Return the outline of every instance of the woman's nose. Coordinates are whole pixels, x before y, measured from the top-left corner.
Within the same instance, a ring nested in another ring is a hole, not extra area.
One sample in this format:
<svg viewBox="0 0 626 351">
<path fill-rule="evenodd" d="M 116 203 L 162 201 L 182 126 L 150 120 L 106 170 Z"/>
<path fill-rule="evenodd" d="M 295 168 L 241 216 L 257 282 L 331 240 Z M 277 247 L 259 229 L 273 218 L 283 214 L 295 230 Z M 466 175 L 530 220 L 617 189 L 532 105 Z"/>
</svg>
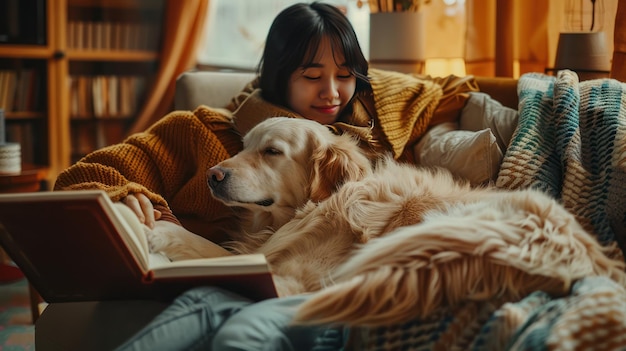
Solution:
<svg viewBox="0 0 626 351">
<path fill-rule="evenodd" d="M 334 79 L 327 79 L 324 84 L 320 94 L 321 98 L 328 99 L 334 99 L 339 97 L 338 84 L 338 82 Z"/>
</svg>

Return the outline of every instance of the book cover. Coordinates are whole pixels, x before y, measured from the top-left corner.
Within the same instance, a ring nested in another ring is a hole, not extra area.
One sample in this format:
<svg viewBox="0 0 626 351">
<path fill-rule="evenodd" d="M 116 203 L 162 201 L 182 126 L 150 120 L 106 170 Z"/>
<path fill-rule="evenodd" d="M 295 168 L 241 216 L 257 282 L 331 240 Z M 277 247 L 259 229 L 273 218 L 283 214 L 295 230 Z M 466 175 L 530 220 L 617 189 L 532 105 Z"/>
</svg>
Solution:
<svg viewBox="0 0 626 351">
<path fill-rule="evenodd" d="M 213 285 L 225 288 L 257 300 L 275 297 L 276 291 L 264 255 L 240 255 L 215 258 L 170 262 L 164 257 L 148 253 L 147 240 L 128 223 L 103 191 L 49 191 L 33 193 L 0 194 L 0 244 L 22 271 L 44 300 L 50 303 L 123 299 L 149 299 L 170 300 L 191 287 L 202 285 Z"/>
</svg>

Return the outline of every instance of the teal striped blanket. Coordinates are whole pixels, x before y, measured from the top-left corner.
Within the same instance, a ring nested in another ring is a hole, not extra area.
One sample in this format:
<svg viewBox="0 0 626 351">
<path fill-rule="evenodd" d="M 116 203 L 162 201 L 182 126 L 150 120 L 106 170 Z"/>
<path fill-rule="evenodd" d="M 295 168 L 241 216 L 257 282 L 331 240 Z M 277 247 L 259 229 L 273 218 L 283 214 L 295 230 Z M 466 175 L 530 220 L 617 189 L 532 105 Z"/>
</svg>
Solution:
<svg viewBox="0 0 626 351">
<path fill-rule="evenodd" d="M 497 187 L 511 189 L 534 187 L 542 190 L 560 200 L 603 245 L 613 248 L 616 256 L 622 256 L 626 234 L 626 84 L 608 79 L 579 82 L 576 74 L 570 71 L 560 71 L 556 77 L 533 73 L 521 76 L 518 84 L 519 104 L 519 125 L 506 152 L 496 183 Z M 415 320 L 404 324 L 372 329 L 367 328 L 352 330 L 353 349 L 368 350 L 609 350 L 626 349 L 626 289 L 605 277 L 587 277 L 576 282 L 567 296 L 554 296 L 538 291 L 518 301 L 502 301 L 470 302 L 441 310 L 425 320 Z"/>
<path fill-rule="evenodd" d="M 564 70 L 555 77 L 538 74 L 526 74 L 520 78 L 518 87 L 520 120 L 516 131 L 502 163 L 496 185 L 503 188 L 512 189 L 535 187 L 545 191 L 562 202 L 590 232 L 595 234 L 600 242 L 608 246 L 618 242 L 623 250 L 626 236 L 626 84 L 610 79 L 605 79 L 579 82 L 576 73 Z"/>
</svg>

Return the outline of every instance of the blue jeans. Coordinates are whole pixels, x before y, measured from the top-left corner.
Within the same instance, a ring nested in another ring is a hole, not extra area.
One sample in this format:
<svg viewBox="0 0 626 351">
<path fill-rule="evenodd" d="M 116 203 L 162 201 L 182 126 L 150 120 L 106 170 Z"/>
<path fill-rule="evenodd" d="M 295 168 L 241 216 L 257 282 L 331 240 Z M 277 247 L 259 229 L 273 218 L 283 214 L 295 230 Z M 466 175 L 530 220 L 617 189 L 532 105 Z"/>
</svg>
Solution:
<svg viewBox="0 0 626 351">
<path fill-rule="evenodd" d="M 308 297 L 303 295 L 265 300 L 257 303 L 234 293 L 214 287 L 199 287 L 190 290 L 176 298 L 173 303 L 145 327 L 116 350 L 119 351 L 142 350 L 252 350 L 311 350 L 320 351 L 341 350 L 343 342 L 341 331 L 323 326 L 299 326 L 289 324 L 297 306 Z"/>
</svg>

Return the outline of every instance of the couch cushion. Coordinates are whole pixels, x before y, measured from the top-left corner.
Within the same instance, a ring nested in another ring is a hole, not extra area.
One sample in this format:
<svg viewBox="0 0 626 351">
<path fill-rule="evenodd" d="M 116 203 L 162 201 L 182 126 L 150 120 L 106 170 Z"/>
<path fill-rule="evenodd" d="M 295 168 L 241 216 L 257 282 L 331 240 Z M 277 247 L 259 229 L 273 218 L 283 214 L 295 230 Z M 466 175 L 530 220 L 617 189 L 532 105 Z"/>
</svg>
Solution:
<svg viewBox="0 0 626 351">
<path fill-rule="evenodd" d="M 459 122 L 459 129 L 473 131 L 478 131 L 484 129 L 489 128 L 495 137 L 502 152 L 505 153 L 514 132 L 517 127 L 519 116 L 517 110 L 505 106 L 485 93 L 479 92 L 471 92 L 468 100 L 462 112 Z"/>
<path fill-rule="evenodd" d="M 478 131 L 459 130 L 456 123 L 449 122 L 440 124 L 430 129 L 415 147 L 416 162 L 424 166 L 437 166 L 447 168 L 456 176 L 469 180 L 472 185 L 479 185 L 488 183 L 494 180 L 497 175 L 503 155 L 497 144 L 496 139 L 489 129 L 485 129 Z"/>
<path fill-rule="evenodd" d="M 176 110 L 188 110 L 192 111 L 200 105 L 205 105 L 211 107 L 226 107 L 232 98 L 238 94 L 255 76 L 253 73 L 239 72 L 190 71 L 180 75 L 177 79 L 176 84 L 175 99 L 174 106 Z"/>
</svg>

